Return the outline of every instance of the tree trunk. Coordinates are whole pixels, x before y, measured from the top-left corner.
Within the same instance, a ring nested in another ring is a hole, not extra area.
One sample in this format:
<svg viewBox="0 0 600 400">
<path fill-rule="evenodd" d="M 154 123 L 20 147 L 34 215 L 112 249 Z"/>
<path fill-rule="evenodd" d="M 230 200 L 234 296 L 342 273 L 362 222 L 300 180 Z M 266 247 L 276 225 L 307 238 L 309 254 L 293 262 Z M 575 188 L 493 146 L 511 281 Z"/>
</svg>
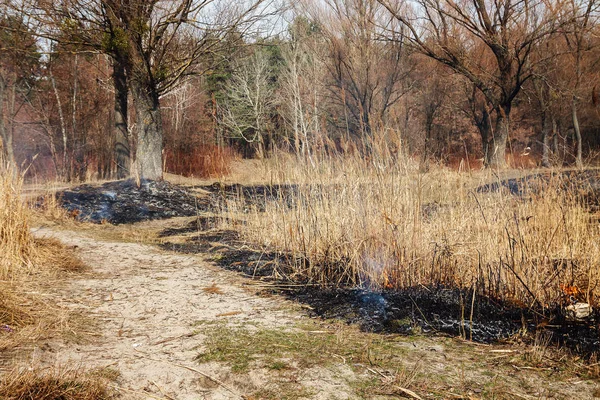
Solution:
<svg viewBox="0 0 600 400">
<path fill-rule="evenodd" d="M 117 179 L 123 179 L 129 177 L 130 173 L 131 158 L 129 138 L 127 122 L 128 120 L 128 90 L 126 73 L 123 64 L 115 60 L 113 66 L 113 80 L 115 92 L 114 115 L 114 122 L 115 156 L 117 168 Z"/>
<path fill-rule="evenodd" d="M 577 101 L 574 95 L 571 103 L 572 107 L 572 119 L 574 131 L 576 139 L 576 164 L 578 168 L 583 168 L 582 151 L 582 140 L 580 128 L 578 120 L 577 107 Z"/>
<path fill-rule="evenodd" d="M 542 150 L 542 167 L 550 167 L 550 139 L 552 135 L 552 130 L 549 106 L 550 101 L 548 85 L 539 79 L 533 79 L 533 85 L 536 91 L 538 101 L 540 106 L 541 128 L 543 149 Z"/>
<path fill-rule="evenodd" d="M 472 112 L 475 118 L 475 122 L 477 127 L 480 134 L 482 144 L 482 148 L 484 156 L 484 162 L 488 163 L 487 162 L 490 151 L 490 145 L 489 141 L 492 134 L 491 119 L 488 111 L 484 105 L 481 109 L 482 109 L 482 115 L 480 119 L 477 115 L 476 112 Z"/>
<path fill-rule="evenodd" d="M 543 145 L 542 160 L 542 166 L 547 168 L 551 166 L 550 163 L 550 138 L 552 134 L 552 128 L 548 114 L 546 110 L 543 110 L 541 115 L 542 121 L 542 141 Z"/>
<path fill-rule="evenodd" d="M 7 129 L 5 124 L 4 107 L 4 100 L 6 89 L 6 82 L 3 77 L 0 77 L 0 141 L 1 139 L 0 148 L 2 151 L 2 155 L 11 167 L 16 167 L 13 146 L 12 130 Z"/>
<path fill-rule="evenodd" d="M 557 157 L 559 156 L 559 142 L 558 144 L 559 136 L 559 131 L 557 122 L 554 116 L 552 116 L 552 127 L 553 147 L 553 152 L 556 158 Z"/>
<path fill-rule="evenodd" d="M 57 104 L 57 108 L 59 117 L 62 139 L 62 178 L 69 182 L 71 181 L 71 176 L 70 161 L 68 149 L 69 144 L 68 137 L 65 120 L 64 116 L 62 103 L 54 77 L 50 68 L 49 70 L 50 78 L 53 90 Z"/>
<path fill-rule="evenodd" d="M 257 137 L 255 150 L 255 154 L 256 158 L 261 159 L 261 160 L 265 158 L 265 149 L 263 137 L 262 135 L 258 135 Z"/>
<path fill-rule="evenodd" d="M 510 110 L 510 106 L 501 106 L 496 109 L 497 117 L 495 127 L 494 135 L 492 136 L 491 147 L 488 152 L 486 158 L 486 165 L 492 168 L 502 169 L 507 167 L 505 155 L 506 151 L 506 145 L 508 138 Z"/>
<path fill-rule="evenodd" d="M 131 86 L 136 110 L 137 140 L 137 147 L 136 160 L 140 179 L 145 180 L 162 180 L 162 161 L 163 139 L 161 111 L 159 104 L 159 99 L 157 91 L 138 81 L 133 81 Z"/>
</svg>

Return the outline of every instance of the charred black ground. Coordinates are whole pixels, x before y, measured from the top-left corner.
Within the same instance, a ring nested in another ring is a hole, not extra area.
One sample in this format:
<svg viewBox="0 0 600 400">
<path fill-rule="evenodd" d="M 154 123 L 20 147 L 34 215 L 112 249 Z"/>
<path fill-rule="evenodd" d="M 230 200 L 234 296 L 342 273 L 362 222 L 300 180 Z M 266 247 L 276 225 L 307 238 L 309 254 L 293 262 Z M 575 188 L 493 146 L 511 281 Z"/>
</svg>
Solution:
<svg viewBox="0 0 600 400">
<path fill-rule="evenodd" d="M 181 216 L 194 216 L 201 212 L 217 212 L 226 208 L 228 199 L 245 199 L 246 207 L 256 207 L 263 210 L 265 202 L 283 197 L 291 199 L 297 191 L 296 185 L 255 186 L 229 185 L 216 184 L 203 186 L 187 187 L 176 185 L 163 181 L 144 181 L 139 185 L 133 180 L 125 180 L 105 183 L 101 185 L 91 185 L 87 184 L 57 193 L 63 207 L 73 214 L 78 220 L 95 223 L 107 222 L 114 224 L 134 223 L 147 220 L 163 219 Z M 207 194 L 199 196 L 193 192 L 198 189 Z"/>
<path fill-rule="evenodd" d="M 525 197 L 531 195 L 539 194 L 550 187 L 574 194 L 582 203 L 587 205 L 593 211 L 598 211 L 600 208 L 600 170 L 569 170 L 571 171 L 549 172 L 537 173 L 518 178 L 505 179 L 483 185 L 476 189 L 477 193 L 497 192 L 504 191 L 513 195 Z"/>
<path fill-rule="evenodd" d="M 589 355 L 600 350 L 599 328 L 600 314 L 585 323 L 573 323 L 566 321 L 560 308 L 552 310 L 524 309 L 475 294 L 473 302 L 473 291 L 442 287 L 419 287 L 396 291 L 378 292 L 360 288 L 313 286 L 301 276 L 294 276 L 286 266 L 307 260 L 292 259 L 289 255 L 273 252 L 269 249 L 252 249 L 240 240 L 237 231 L 217 229 L 221 218 L 218 213 L 226 208 L 229 199 L 244 199 L 246 206 L 262 210 L 269 201 L 284 198 L 292 208 L 298 195 L 298 187 L 293 185 L 270 186 L 212 185 L 187 188 L 163 182 L 145 182 L 139 187 L 132 181 L 118 181 L 98 186 L 84 185 L 59 194 L 66 209 L 73 212 L 80 220 L 118 224 L 179 216 L 198 216 L 186 226 L 166 229 L 158 235 L 165 240 L 161 246 L 165 249 L 184 253 L 209 253 L 218 265 L 264 281 L 268 289 L 305 304 L 315 317 L 340 319 L 360 326 L 367 331 L 408 334 L 422 333 L 460 336 L 480 342 L 493 342 L 523 334 L 525 340 L 533 338 L 538 331 L 550 335 L 552 342 L 565 346 L 581 354 Z M 525 196 L 536 191 L 556 177 L 549 174 L 536 174 L 524 178 L 497 182 L 477 188 L 478 192 L 508 190 L 512 195 Z M 583 200 L 593 208 L 597 206 L 600 181 L 597 171 L 573 171 L 559 177 L 563 185 L 576 185 Z M 187 239 L 170 242 L 169 237 L 184 235 Z M 422 210 L 425 213 L 436 213 L 434 208 Z M 192 192 L 199 189 L 205 194 L 197 196 Z M 214 216 L 199 215 L 203 212 L 212 212 Z"/>
<path fill-rule="evenodd" d="M 126 180 L 124 181 L 109 182 L 98 186 L 85 184 L 57 194 L 62 206 L 69 211 L 79 220 L 94 223 L 108 222 L 114 224 L 134 223 L 146 220 L 170 218 L 177 216 L 192 216 L 197 214 L 198 210 L 205 206 L 200 199 L 181 187 L 166 182 L 144 181 L 138 186 L 134 180 Z"/>
</svg>

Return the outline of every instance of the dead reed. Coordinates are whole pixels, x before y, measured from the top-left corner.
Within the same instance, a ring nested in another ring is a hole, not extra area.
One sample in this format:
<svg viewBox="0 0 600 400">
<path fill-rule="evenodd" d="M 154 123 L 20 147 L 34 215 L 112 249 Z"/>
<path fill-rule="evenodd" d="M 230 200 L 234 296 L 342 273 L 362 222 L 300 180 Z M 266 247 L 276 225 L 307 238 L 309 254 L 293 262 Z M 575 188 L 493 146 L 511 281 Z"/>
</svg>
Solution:
<svg viewBox="0 0 600 400">
<path fill-rule="evenodd" d="M 22 180 L 12 169 L 2 165 L 0 169 L 0 354 L 4 356 L 0 361 L 0 370 L 10 368 L 12 355 L 38 341 L 67 334 L 72 338 L 89 323 L 83 316 L 75 315 L 51 301 L 49 293 L 59 287 L 65 272 L 80 272 L 83 268 L 82 263 L 72 252 L 56 241 L 33 239 L 30 229 L 31 212 L 21 194 Z M 76 371 L 64 370 L 53 368 L 41 370 L 14 368 L 10 372 L 0 373 L 0 399 L 29 399 L 100 400 L 109 398 L 106 382 L 99 378 Z"/>
<path fill-rule="evenodd" d="M 22 184 L 22 179 L 16 175 L 13 169 L 6 165 L 0 163 L 0 255 L 0 281 L 12 279 L 17 275 L 25 273 L 31 269 L 30 259 L 33 248 L 33 240 L 30 232 L 29 221 L 29 214 L 26 206 L 20 196 Z"/>
<path fill-rule="evenodd" d="M 436 166 L 424 174 L 410 159 L 396 160 L 391 158 L 329 157 L 305 162 L 281 155 L 277 161 L 269 164 L 267 173 L 279 183 L 299 184 L 297 193 L 267 202 L 265 211 L 254 208 L 248 210 L 242 201 L 231 202 L 229 219 L 242 218 L 246 224 L 236 226 L 248 240 L 281 253 L 292 263 L 291 277 L 297 276 L 315 283 L 369 287 L 377 289 L 440 285 L 462 288 L 475 288 L 478 293 L 524 305 L 548 306 L 563 302 L 570 291 L 582 300 L 593 302 L 598 290 L 600 250 L 600 230 L 583 203 L 580 188 L 570 187 L 560 173 L 540 181 L 528 196 L 516 196 L 505 191 L 486 193 L 476 190 L 482 184 L 499 180 L 491 171 L 460 173 Z"/>
</svg>

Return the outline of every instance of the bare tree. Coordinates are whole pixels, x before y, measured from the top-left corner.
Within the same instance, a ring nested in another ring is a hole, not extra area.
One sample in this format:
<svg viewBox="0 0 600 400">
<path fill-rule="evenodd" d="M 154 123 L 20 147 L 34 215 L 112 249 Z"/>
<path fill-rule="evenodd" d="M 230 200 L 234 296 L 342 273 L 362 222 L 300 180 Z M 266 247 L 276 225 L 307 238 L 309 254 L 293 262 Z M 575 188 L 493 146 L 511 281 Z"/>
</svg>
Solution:
<svg viewBox="0 0 600 400">
<path fill-rule="evenodd" d="M 584 73 L 584 56 L 592 49 L 593 45 L 590 36 L 590 30 L 596 25 L 593 19 L 597 17 L 596 12 L 599 4 L 597 0 L 586 0 L 581 2 L 576 0 L 569 0 L 564 10 L 565 14 L 565 18 L 569 23 L 563 32 L 567 47 L 572 57 L 572 61 L 574 69 L 574 77 L 571 90 L 571 118 L 576 140 L 576 164 L 579 168 L 583 167 L 583 145 L 578 113 L 578 106 L 581 86 Z"/>
<path fill-rule="evenodd" d="M 176 85 L 183 77 L 196 72 L 195 68 L 220 42 L 218 38 L 235 28 L 244 27 L 257 19 L 268 2 L 261 0 L 239 2 L 226 8 L 224 2 L 216 0 L 179 0 L 175 1 L 155 0 L 68 0 L 60 2 L 37 0 L 34 9 L 43 10 L 38 16 L 47 28 L 43 35 L 56 39 L 56 31 L 70 38 L 71 43 L 107 53 L 114 59 L 115 103 L 117 142 L 117 155 L 122 159 L 119 164 L 126 162 L 127 156 L 125 146 L 126 96 L 125 87 L 129 88 L 135 106 L 137 146 L 136 160 L 139 176 L 143 179 L 161 179 L 163 139 L 160 97 Z"/>
<path fill-rule="evenodd" d="M 15 118 L 25 103 L 35 79 L 35 71 L 39 66 L 40 57 L 34 35 L 27 26 L 27 23 L 21 15 L 0 15 L 0 142 L 0 151 L 6 161 L 15 166 L 15 157 L 13 145 L 15 128 Z"/>
<path fill-rule="evenodd" d="M 289 27 L 290 37 L 289 41 L 283 46 L 282 55 L 284 63 L 280 79 L 280 89 L 278 93 L 278 102 L 281 106 L 280 112 L 291 132 L 293 148 L 297 155 L 301 155 L 313 162 L 312 153 L 313 149 L 322 143 L 322 121 L 325 114 L 323 103 L 325 99 L 324 86 L 326 71 L 324 63 L 323 41 L 318 24 L 314 23 L 303 17 L 297 17 Z"/>
<path fill-rule="evenodd" d="M 369 148 L 374 128 L 385 126 L 390 109 L 411 89 L 404 85 L 406 78 L 411 71 L 404 43 L 404 28 L 396 24 L 394 19 L 384 14 L 385 9 L 375 0 L 327 0 L 323 2 L 314 2 L 307 10 L 319 24 L 328 52 L 325 64 L 329 76 L 328 88 L 330 102 L 337 105 L 344 117 L 339 128 L 344 129 L 352 136 L 364 141 L 364 145 Z M 392 40 L 382 40 L 380 25 L 391 31 L 394 26 Z"/>
<path fill-rule="evenodd" d="M 531 53 L 537 43 L 556 31 L 558 23 L 557 14 L 553 6 L 540 0 L 499 0 L 495 1 L 481 0 L 417 0 L 407 5 L 392 0 L 377 0 L 400 22 L 408 29 L 411 43 L 418 51 L 448 66 L 468 79 L 485 97 L 495 117 L 489 149 L 484 142 L 485 164 L 495 167 L 506 167 L 505 153 L 509 130 L 510 115 L 514 101 L 524 83 L 533 76 L 533 65 Z"/>
<path fill-rule="evenodd" d="M 274 87 L 272 83 L 273 69 L 270 58 L 263 49 L 257 48 L 252 55 L 240 61 L 226 87 L 226 98 L 220 112 L 221 122 L 229 131 L 232 137 L 241 139 L 253 147 L 256 157 L 261 158 L 265 157 L 265 138 L 272 132 L 271 117 L 274 111 Z"/>
</svg>

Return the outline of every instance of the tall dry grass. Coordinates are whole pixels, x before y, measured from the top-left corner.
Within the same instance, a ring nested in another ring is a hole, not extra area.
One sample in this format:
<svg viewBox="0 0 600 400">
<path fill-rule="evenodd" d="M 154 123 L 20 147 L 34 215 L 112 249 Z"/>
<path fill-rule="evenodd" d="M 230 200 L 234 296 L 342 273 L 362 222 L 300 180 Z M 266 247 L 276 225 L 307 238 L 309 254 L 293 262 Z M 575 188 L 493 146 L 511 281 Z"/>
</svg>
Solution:
<svg viewBox="0 0 600 400">
<path fill-rule="evenodd" d="M 30 230 L 29 221 L 29 213 L 26 205 L 21 198 L 22 179 L 10 166 L 0 163 L 0 281 L 10 280 L 30 270 L 31 266 L 30 260 L 33 249 L 33 241 Z"/>
<path fill-rule="evenodd" d="M 256 207 L 249 209 L 241 199 L 229 205 L 229 219 L 241 218 L 246 222 L 235 226 L 247 240 L 284 254 L 292 265 L 286 274 L 326 285 L 351 285 L 375 288 L 401 288 L 418 286 L 443 285 L 461 288 L 476 288 L 479 293 L 525 305 L 548 306 L 562 302 L 569 293 L 591 302 L 598 293 L 600 252 L 600 231 L 598 222 L 593 222 L 577 190 L 564 190 L 564 181 L 559 175 L 540 185 L 541 189 L 532 196 L 520 197 L 503 192 L 481 193 L 475 189 L 482 184 L 499 180 L 491 170 L 464 174 L 435 166 L 423 174 L 412 160 L 394 160 L 390 158 L 326 157 L 309 163 L 280 155 L 278 160 L 265 165 L 263 173 L 279 183 L 298 184 L 297 194 L 291 196 L 283 195 L 273 201 L 268 201 L 264 212 Z"/>
<path fill-rule="evenodd" d="M 79 271 L 82 267 L 81 261 L 56 241 L 33 239 L 30 228 L 31 211 L 22 197 L 22 177 L 4 164 L 0 164 L 0 355 L 5 356 L 0 359 L 0 399 L 66 399 L 77 400 L 110 398 L 106 380 L 92 376 L 85 376 L 79 373 L 59 371 L 52 368 L 40 370 L 11 367 L 10 356 L 38 341 L 67 333 L 71 335 L 89 321 L 74 317 L 69 311 L 54 304 L 48 295 L 55 285 L 60 285 L 60 271 Z M 3 374 L 2 370 L 7 368 L 13 370 Z"/>
</svg>

